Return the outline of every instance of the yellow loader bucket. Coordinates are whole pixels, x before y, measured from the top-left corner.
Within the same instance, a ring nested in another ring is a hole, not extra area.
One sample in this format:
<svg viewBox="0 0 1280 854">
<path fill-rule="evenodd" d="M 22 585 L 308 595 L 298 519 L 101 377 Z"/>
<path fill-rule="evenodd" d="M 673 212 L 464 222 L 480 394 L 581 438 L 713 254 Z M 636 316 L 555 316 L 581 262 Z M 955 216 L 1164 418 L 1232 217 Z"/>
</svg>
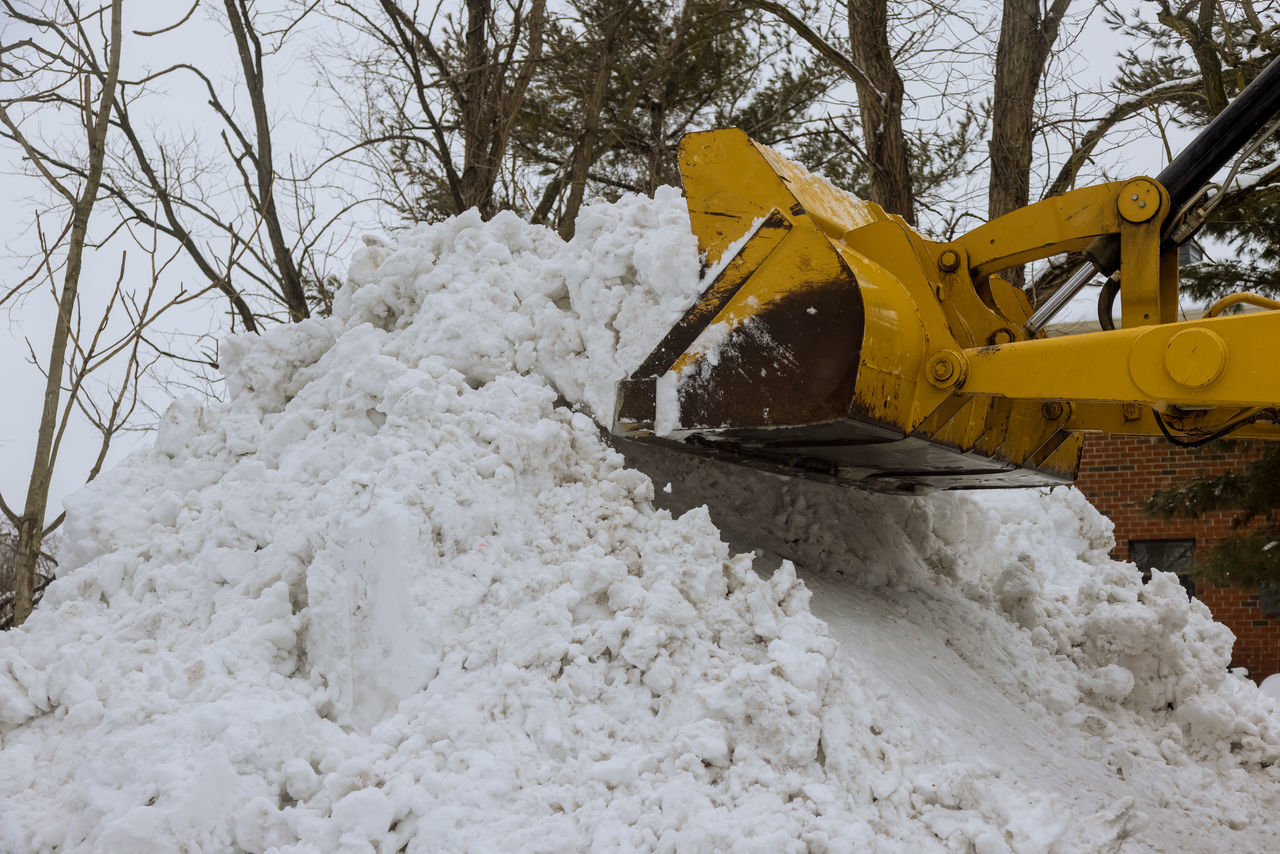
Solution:
<svg viewBox="0 0 1280 854">
<path fill-rule="evenodd" d="M 1065 429 L 1065 413 L 1035 401 L 964 397 L 953 392 L 964 361 L 948 362 L 948 353 L 1016 338 L 1030 308 L 1019 291 L 992 275 L 977 289 L 969 278 L 947 276 L 946 246 L 925 240 L 897 217 L 837 189 L 734 129 L 686 135 L 681 145 L 681 167 L 692 227 L 711 270 L 707 289 L 631 377 L 619 384 L 614 433 L 747 464 L 764 470 L 892 490 L 1057 484 L 1073 480 L 1079 457 L 1079 438 Z"/>
</svg>

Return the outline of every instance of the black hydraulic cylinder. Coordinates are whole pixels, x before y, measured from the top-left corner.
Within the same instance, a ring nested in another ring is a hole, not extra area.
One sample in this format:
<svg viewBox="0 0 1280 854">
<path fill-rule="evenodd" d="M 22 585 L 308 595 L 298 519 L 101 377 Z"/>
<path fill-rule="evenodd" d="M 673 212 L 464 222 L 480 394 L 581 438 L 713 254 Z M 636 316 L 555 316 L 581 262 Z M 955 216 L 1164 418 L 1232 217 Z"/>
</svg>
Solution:
<svg viewBox="0 0 1280 854">
<path fill-rule="evenodd" d="M 1251 138 L 1280 112 L 1280 57 L 1273 61 L 1194 138 L 1156 177 L 1170 194 L 1172 211 L 1176 212 L 1200 190 Z"/>
<path fill-rule="evenodd" d="M 1193 139 L 1155 178 L 1170 194 L 1171 208 L 1166 217 L 1176 213 L 1206 185 L 1216 172 L 1245 147 L 1251 138 L 1280 112 L 1280 56 L 1274 60 Z M 1108 277 L 1119 268 L 1119 238 L 1112 236 L 1094 241 L 1085 252 Z"/>
</svg>

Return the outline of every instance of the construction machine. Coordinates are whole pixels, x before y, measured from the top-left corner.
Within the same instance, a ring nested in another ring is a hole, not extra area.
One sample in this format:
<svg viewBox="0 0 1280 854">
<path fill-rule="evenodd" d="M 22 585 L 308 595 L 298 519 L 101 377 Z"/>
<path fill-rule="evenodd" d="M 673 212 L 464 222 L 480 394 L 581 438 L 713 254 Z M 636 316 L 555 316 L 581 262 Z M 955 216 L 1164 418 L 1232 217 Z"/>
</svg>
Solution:
<svg viewBox="0 0 1280 854">
<path fill-rule="evenodd" d="M 1236 154 L 1238 166 L 1276 126 L 1280 107 L 1279 59 L 1266 69 L 1160 173 L 1075 189 L 1003 215 L 951 241 L 931 241 L 894 215 L 834 187 L 735 129 L 693 133 L 681 141 L 680 164 L 692 229 L 709 268 L 706 290 L 618 390 L 613 433 L 784 474 L 890 491 L 1053 485 L 1075 480 L 1085 431 L 1163 436 L 1177 444 L 1199 444 L 1222 435 L 1280 440 L 1280 303 L 1244 292 L 1216 302 L 1199 319 L 1178 320 L 1178 248 L 1191 238 L 1223 191 L 1208 183 Z M 1062 253 L 1084 251 L 1082 267 L 1039 309 L 998 273 Z M 1044 328 L 1063 306 L 1097 275 L 1108 277 L 1100 298 L 1101 331 L 1049 337 Z M 1118 291 L 1121 322 L 1110 321 Z M 1223 314 L 1242 302 L 1255 310 Z"/>
</svg>

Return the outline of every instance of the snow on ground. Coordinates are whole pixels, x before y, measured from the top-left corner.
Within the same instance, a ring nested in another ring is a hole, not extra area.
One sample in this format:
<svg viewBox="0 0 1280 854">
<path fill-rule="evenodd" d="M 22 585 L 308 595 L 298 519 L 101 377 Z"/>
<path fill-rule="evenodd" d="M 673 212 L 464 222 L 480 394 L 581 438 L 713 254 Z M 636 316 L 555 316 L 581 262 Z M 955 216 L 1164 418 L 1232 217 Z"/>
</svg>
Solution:
<svg viewBox="0 0 1280 854">
<path fill-rule="evenodd" d="M 743 851 L 884 852 L 1271 851 L 1280 828 L 1280 706 L 1226 670 L 1232 637 L 1167 574 L 1143 584 L 1133 567 L 1108 561 L 1109 526 L 1074 490 L 897 498 L 784 481 L 626 446 L 630 468 L 586 413 L 609 413 L 613 384 L 643 357 L 699 290 L 697 257 L 678 192 L 587 208 L 571 243 L 505 214 L 486 224 L 471 214 L 406 234 L 396 247 L 372 242 L 356 259 L 333 316 L 230 340 L 222 349 L 229 403 L 174 405 L 153 442 L 70 501 L 63 572 L 25 627 L 0 637 L 0 851 Z"/>
</svg>

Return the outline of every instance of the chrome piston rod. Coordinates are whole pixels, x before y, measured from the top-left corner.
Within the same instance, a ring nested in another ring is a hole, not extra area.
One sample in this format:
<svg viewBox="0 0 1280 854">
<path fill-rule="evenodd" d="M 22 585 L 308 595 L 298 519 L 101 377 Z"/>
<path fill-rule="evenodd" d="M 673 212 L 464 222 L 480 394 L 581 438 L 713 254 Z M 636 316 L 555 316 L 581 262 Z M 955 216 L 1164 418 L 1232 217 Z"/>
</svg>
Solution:
<svg viewBox="0 0 1280 854">
<path fill-rule="evenodd" d="M 1083 288 L 1099 271 L 1099 267 L 1092 261 L 1085 261 L 1065 283 L 1060 287 L 1034 312 L 1025 325 L 1025 330 L 1031 338 L 1037 335 Z"/>
</svg>

